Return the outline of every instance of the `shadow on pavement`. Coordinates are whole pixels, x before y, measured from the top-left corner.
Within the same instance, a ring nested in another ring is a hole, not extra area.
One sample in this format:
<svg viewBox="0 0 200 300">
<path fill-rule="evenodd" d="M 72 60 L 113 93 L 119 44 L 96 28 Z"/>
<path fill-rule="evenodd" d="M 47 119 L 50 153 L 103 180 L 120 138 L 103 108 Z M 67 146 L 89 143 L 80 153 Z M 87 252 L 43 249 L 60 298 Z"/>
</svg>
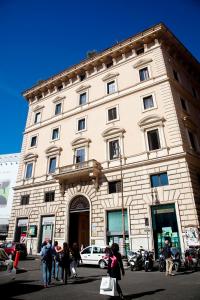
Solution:
<svg viewBox="0 0 200 300">
<path fill-rule="evenodd" d="M 165 289 L 156 289 L 156 290 L 144 292 L 135 294 L 132 294 L 124 296 L 125 298 L 126 299 L 130 299 L 128 300 L 134 299 L 141 298 L 141 297 L 154 294 L 158 292 L 165 291 Z M 115 297 L 111 298 L 114 300 Z M 116 299 L 118 299 L 117 296 Z"/>
<path fill-rule="evenodd" d="M 94 278 L 89 277 L 87 278 L 83 277 L 79 277 L 77 278 L 73 281 L 69 283 L 72 284 L 80 284 L 92 282 L 100 279 L 98 278 L 100 277 Z"/>
<path fill-rule="evenodd" d="M 4 299 L 15 299 L 11 297 L 14 297 L 26 294 L 30 294 L 34 292 L 36 292 L 43 289 L 43 287 L 42 285 L 34 284 L 29 283 L 29 282 L 33 282 L 32 280 L 28 281 L 26 280 L 25 282 L 20 280 L 17 281 L 13 281 L 9 283 L 0 285 L 1 295 L 4 295 Z M 28 283 L 30 284 L 27 284 Z"/>
</svg>

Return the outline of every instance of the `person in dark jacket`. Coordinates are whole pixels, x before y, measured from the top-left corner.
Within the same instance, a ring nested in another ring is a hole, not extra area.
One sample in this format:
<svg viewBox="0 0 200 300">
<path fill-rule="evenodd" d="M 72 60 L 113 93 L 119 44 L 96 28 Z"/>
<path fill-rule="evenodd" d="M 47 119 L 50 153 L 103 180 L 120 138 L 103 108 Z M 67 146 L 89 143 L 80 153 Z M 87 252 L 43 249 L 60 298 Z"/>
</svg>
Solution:
<svg viewBox="0 0 200 300">
<path fill-rule="evenodd" d="M 163 250 L 162 252 L 165 258 L 166 264 L 166 276 L 170 275 L 171 276 L 175 275 L 172 272 L 173 265 L 173 261 L 172 256 L 173 256 L 169 242 L 169 240 L 165 240 L 165 247 L 164 245 Z"/>
<path fill-rule="evenodd" d="M 69 254 L 69 247 L 67 243 L 65 241 L 63 244 L 63 249 L 60 256 L 61 257 L 60 262 L 61 270 L 61 274 L 62 282 L 65 284 L 67 284 L 67 279 L 69 272 L 70 261 Z"/>
<path fill-rule="evenodd" d="M 116 279 L 116 288 L 119 295 L 120 299 L 124 299 L 124 297 L 120 286 L 118 281 L 121 280 L 121 272 L 124 277 L 125 273 L 122 260 L 121 255 L 119 252 L 119 246 L 117 243 L 113 243 L 111 247 L 111 250 L 108 254 L 107 252 L 108 258 L 108 273 L 110 276 L 111 277 Z"/>
</svg>

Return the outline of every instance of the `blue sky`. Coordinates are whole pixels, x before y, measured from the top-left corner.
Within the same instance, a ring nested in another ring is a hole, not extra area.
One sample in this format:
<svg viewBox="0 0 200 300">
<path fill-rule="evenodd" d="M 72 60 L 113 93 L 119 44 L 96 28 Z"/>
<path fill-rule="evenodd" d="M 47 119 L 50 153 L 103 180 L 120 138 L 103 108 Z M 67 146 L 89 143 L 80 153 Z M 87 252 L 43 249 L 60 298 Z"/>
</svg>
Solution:
<svg viewBox="0 0 200 300">
<path fill-rule="evenodd" d="M 199 31 L 200 5 L 199 0 L 138 1 L 128 0 L 121 1 L 107 0 L 95 1 L 87 0 L 83 1 L 51 0 L 0 0 L 0 107 L 1 111 L 0 124 L 1 133 L 0 154 L 20 152 L 23 133 L 25 126 L 28 105 L 21 95 L 22 91 L 32 86 L 39 80 L 47 78 L 75 63 L 85 58 L 88 50 L 95 50 L 99 51 L 112 45 L 151 26 L 160 22 L 164 22 L 200 62 L 200 35 Z"/>
</svg>

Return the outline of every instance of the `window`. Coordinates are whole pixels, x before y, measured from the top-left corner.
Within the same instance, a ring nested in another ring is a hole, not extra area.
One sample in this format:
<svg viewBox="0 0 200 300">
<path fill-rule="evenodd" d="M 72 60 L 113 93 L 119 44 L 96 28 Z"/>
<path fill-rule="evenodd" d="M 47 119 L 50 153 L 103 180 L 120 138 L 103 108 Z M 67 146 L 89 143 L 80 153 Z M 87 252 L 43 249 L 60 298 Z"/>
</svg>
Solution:
<svg viewBox="0 0 200 300">
<path fill-rule="evenodd" d="M 108 182 L 108 186 L 109 194 L 113 193 L 117 193 L 121 192 L 122 184 L 121 185 L 121 180 L 116 180 L 118 181 L 114 181 Z"/>
<path fill-rule="evenodd" d="M 52 135 L 52 140 L 55 140 L 59 139 L 59 128 L 55 128 L 54 130 L 53 128 Z"/>
<path fill-rule="evenodd" d="M 35 112 L 35 116 L 34 123 L 36 124 L 40 122 L 41 120 L 41 114 L 42 113 L 38 112 L 36 114 Z"/>
<path fill-rule="evenodd" d="M 136 49 L 136 55 L 139 55 L 144 53 L 144 47 L 143 47 Z"/>
<path fill-rule="evenodd" d="M 144 81 L 149 79 L 150 78 L 148 68 L 146 67 L 144 68 L 139 70 L 140 81 Z"/>
<path fill-rule="evenodd" d="M 114 141 L 110 141 L 109 144 L 109 152 L 110 160 L 114 159 L 119 157 L 119 140 L 112 140 Z"/>
<path fill-rule="evenodd" d="M 190 131 L 188 129 L 188 133 L 190 144 L 191 146 L 194 151 L 197 151 L 197 144 L 195 135 Z"/>
<path fill-rule="evenodd" d="M 108 82 L 107 85 L 107 94 L 111 94 L 115 92 L 115 81 L 110 81 L 112 82 Z"/>
<path fill-rule="evenodd" d="M 59 104 L 56 104 L 55 109 L 55 115 L 57 115 L 61 113 L 62 104 L 61 103 L 57 103 Z"/>
<path fill-rule="evenodd" d="M 161 147 L 160 142 L 158 129 L 154 129 L 154 130 L 147 131 L 148 144 L 149 148 L 150 151 L 158 149 L 162 148 Z"/>
<path fill-rule="evenodd" d="M 29 201 L 30 195 L 22 195 L 21 198 L 21 205 L 28 205 L 29 203 Z"/>
<path fill-rule="evenodd" d="M 28 179 L 32 177 L 33 165 L 33 163 L 27 163 L 26 165 L 26 169 L 25 178 Z"/>
<path fill-rule="evenodd" d="M 174 79 L 179 82 L 179 76 L 177 71 L 173 70 Z"/>
<path fill-rule="evenodd" d="M 187 107 L 186 102 L 183 98 L 180 98 L 181 104 L 183 110 L 187 111 Z"/>
<path fill-rule="evenodd" d="M 54 158 L 50 158 L 49 163 L 49 173 L 54 173 L 56 169 L 56 157 L 52 157 Z"/>
<path fill-rule="evenodd" d="M 164 186 L 169 184 L 168 181 L 168 176 L 166 172 L 164 173 L 154 174 L 150 176 L 151 186 L 151 187 L 155 187 Z"/>
<path fill-rule="evenodd" d="M 84 117 L 83 119 L 79 119 L 78 122 L 78 131 L 82 131 L 86 129 L 86 121 Z"/>
<path fill-rule="evenodd" d="M 78 148 L 77 150 L 76 148 L 75 157 L 75 163 L 78 163 L 86 161 L 85 160 L 85 148 Z"/>
<path fill-rule="evenodd" d="M 49 191 L 51 192 L 46 192 L 45 195 L 45 202 L 50 202 L 54 201 L 55 195 L 55 191 Z"/>
<path fill-rule="evenodd" d="M 88 247 L 84 249 L 81 253 L 82 254 L 91 254 L 92 252 L 92 247 Z"/>
<path fill-rule="evenodd" d="M 154 107 L 153 95 L 152 97 L 152 95 L 148 95 L 150 96 L 143 97 L 143 104 L 144 110 L 150 109 Z"/>
<path fill-rule="evenodd" d="M 79 105 L 83 105 L 87 103 L 87 96 L 86 92 L 81 94 L 80 93 L 79 100 Z"/>
<path fill-rule="evenodd" d="M 30 147 L 32 147 L 36 146 L 37 142 L 37 136 L 33 136 L 31 139 L 31 142 Z"/>
<path fill-rule="evenodd" d="M 113 107 L 113 108 L 108 109 L 108 121 L 116 120 L 117 118 L 117 107 Z"/>
</svg>

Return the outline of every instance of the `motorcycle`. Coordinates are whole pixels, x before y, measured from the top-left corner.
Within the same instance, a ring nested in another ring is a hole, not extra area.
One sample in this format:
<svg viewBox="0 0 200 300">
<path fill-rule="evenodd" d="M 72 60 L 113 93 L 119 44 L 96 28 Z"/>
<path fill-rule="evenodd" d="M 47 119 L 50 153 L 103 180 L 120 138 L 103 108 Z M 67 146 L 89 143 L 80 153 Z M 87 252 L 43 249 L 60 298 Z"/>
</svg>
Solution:
<svg viewBox="0 0 200 300">
<path fill-rule="evenodd" d="M 173 269 L 177 272 L 179 272 L 181 267 L 181 256 L 179 250 L 180 249 L 175 248 L 171 248 L 173 263 Z"/>
<path fill-rule="evenodd" d="M 131 271 L 137 270 L 136 271 L 142 270 L 143 264 L 143 260 L 142 253 L 138 252 L 129 251 L 127 254 L 128 260 L 128 262 L 130 266 Z"/>
<path fill-rule="evenodd" d="M 154 259 L 153 257 L 154 255 L 152 251 L 145 251 L 144 254 L 144 266 L 145 272 L 148 272 L 149 270 L 152 271 L 153 269 Z"/>
<path fill-rule="evenodd" d="M 186 271 L 187 270 L 196 271 L 198 266 L 198 254 L 196 250 L 197 249 L 190 248 L 185 251 L 185 259 L 184 263 Z"/>
<path fill-rule="evenodd" d="M 159 270 L 160 272 L 164 272 L 166 269 L 166 261 L 164 256 L 162 252 L 161 252 L 159 256 Z"/>
</svg>

